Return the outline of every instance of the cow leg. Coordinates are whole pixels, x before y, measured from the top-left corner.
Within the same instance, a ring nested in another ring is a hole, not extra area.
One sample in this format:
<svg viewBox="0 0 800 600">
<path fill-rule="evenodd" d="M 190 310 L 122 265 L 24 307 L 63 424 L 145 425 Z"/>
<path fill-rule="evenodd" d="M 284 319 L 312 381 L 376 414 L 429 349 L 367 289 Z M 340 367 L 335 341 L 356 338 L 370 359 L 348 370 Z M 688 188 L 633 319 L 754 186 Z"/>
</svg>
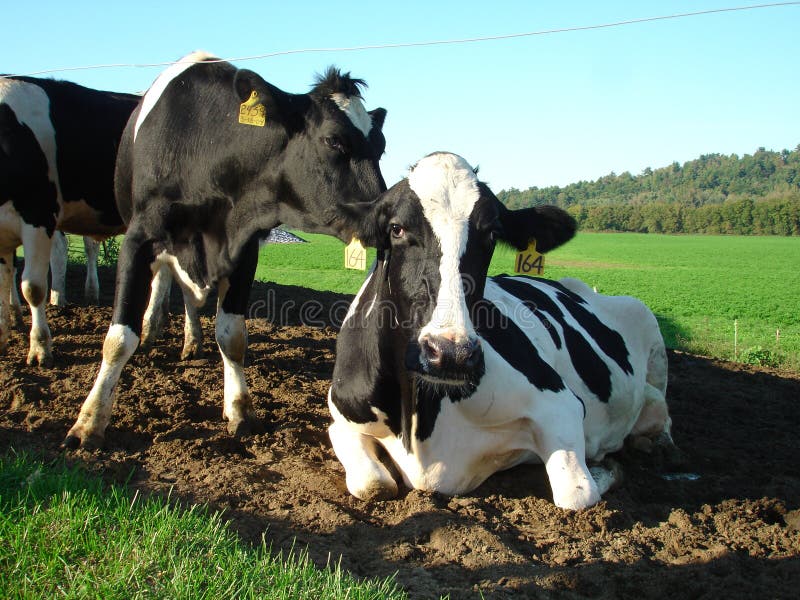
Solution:
<svg viewBox="0 0 800 600">
<path fill-rule="evenodd" d="M 202 338 L 202 330 L 198 312 L 198 307 L 186 293 L 184 293 L 185 318 L 184 335 L 184 343 L 181 355 L 182 360 L 197 358 L 203 357 Z"/>
<path fill-rule="evenodd" d="M 335 454 L 345 469 L 347 490 L 355 497 L 365 501 L 381 500 L 396 497 L 398 493 L 398 485 L 391 473 L 379 458 L 377 443 L 374 437 L 365 435 L 357 430 L 358 425 L 350 423 L 341 414 L 331 400 L 331 393 L 329 389 L 328 404 L 333 420 L 328 430 Z"/>
<path fill-rule="evenodd" d="M 86 259 L 86 276 L 84 290 L 84 297 L 86 304 L 99 305 L 99 284 L 97 268 L 100 243 L 90 237 L 84 236 L 83 240 Z"/>
<path fill-rule="evenodd" d="M 149 349 L 160 338 L 169 310 L 169 298 L 172 282 L 172 275 L 169 265 L 160 264 L 152 277 L 150 299 L 144 317 L 142 328 L 142 340 L 141 345 L 143 349 Z"/>
<path fill-rule="evenodd" d="M 57 231 L 53 235 L 50 253 L 51 286 L 49 303 L 54 306 L 64 306 L 67 304 L 66 291 L 66 275 L 68 252 L 68 242 L 64 233 Z"/>
<path fill-rule="evenodd" d="M 148 286 L 152 276 L 151 266 L 153 256 L 150 244 L 142 242 L 138 235 L 129 230 L 120 249 L 117 273 L 117 284 L 112 321 L 103 345 L 102 362 L 96 379 L 75 423 L 68 433 L 63 445 L 67 448 L 91 448 L 100 446 L 113 409 L 115 388 L 124 367 L 139 344 Z"/>
<path fill-rule="evenodd" d="M 11 290 L 14 285 L 13 252 L 8 252 L 0 255 L 0 352 L 4 351 L 7 347 L 9 336 L 10 336 L 12 295 Z"/>
<path fill-rule="evenodd" d="M 564 394 L 554 394 L 552 398 L 543 398 L 537 402 L 536 413 L 532 419 L 537 454 L 544 462 L 553 494 L 554 503 L 559 507 L 574 510 L 586 508 L 600 502 L 601 492 L 586 463 L 583 424 L 583 407 L 575 396 L 565 399 Z"/>
<path fill-rule="evenodd" d="M 26 364 L 47 367 L 52 367 L 52 339 L 45 312 L 45 300 L 47 289 L 47 274 L 49 263 L 51 239 L 45 228 L 25 225 L 22 229 L 22 239 L 25 256 L 25 262 L 22 274 L 21 288 L 23 296 L 30 306 L 32 324 L 30 334 L 30 347 Z"/>
<path fill-rule="evenodd" d="M 230 434 L 238 436 L 248 433 L 255 420 L 251 397 L 248 390 L 244 372 L 244 360 L 247 344 L 247 334 L 245 317 L 249 295 L 255 273 L 258 256 L 257 239 L 243 248 L 239 262 L 227 282 L 221 281 L 218 288 L 219 298 L 216 319 L 216 340 L 222 356 L 224 368 L 224 397 L 223 418 L 228 420 L 228 430 Z"/>
<path fill-rule="evenodd" d="M 11 266 L 10 270 L 11 276 L 10 301 L 11 307 L 10 313 L 12 325 L 21 331 L 24 331 L 24 322 L 22 314 L 20 297 L 18 292 L 16 264 L 14 262 L 14 251 L 11 252 Z"/>
</svg>

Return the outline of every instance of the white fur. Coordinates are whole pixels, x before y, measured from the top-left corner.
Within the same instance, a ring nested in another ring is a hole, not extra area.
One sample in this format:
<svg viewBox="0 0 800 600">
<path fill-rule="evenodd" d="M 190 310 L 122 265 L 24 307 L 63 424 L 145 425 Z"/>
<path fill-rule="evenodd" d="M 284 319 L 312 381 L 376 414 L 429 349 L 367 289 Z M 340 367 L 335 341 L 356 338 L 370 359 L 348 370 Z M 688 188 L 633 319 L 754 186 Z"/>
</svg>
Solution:
<svg viewBox="0 0 800 600">
<path fill-rule="evenodd" d="M 361 99 L 355 96 L 350 96 L 340 93 L 331 94 L 331 98 L 337 105 L 347 116 L 356 128 L 357 128 L 367 137 L 372 128 L 372 117 L 366 110 Z"/>
<path fill-rule="evenodd" d="M 151 268 L 154 274 L 158 272 L 161 266 L 168 266 L 176 277 L 178 281 L 185 293 L 184 298 L 198 306 L 202 306 L 205 302 L 212 288 L 207 285 L 202 287 L 193 281 L 187 272 L 183 269 L 178 260 L 175 256 L 162 251 L 151 265 Z"/>
<path fill-rule="evenodd" d="M 219 306 L 216 317 L 216 337 L 223 360 L 224 370 L 224 398 L 223 417 L 232 422 L 238 422 L 245 418 L 250 403 L 249 396 L 244 370 L 244 356 L 247 344 L 247 334 L 244 315 L 228 314 Z M 223 292 L 220 297 L 225 297 Z"/>
<path fill-rule="evenodd" d="M 67 435 L 79 438 L 84 445 L 91 439 L 97 440 L 102 439 L 109 421 L 113 407 L 114 391 L 122 370 L 139 344 L 139 337 L 127 326 L 119 324 L 112 324 L 109 329 L 103 345 L 103 358 L 99 372 L 92 388 L 81 408 L 78 418 Z"/>
<path fill-rule="evenodd" d="M 195 51 L 185 56 L 162 72 L 157 78 L 145 94 L 134 128 L 134 142 L 138 134 L 138 131 L 148 115 L 172 80 L 178 77 L 188 68 L 197 63 L 207 59 L 214 59 L 216 57 L 203 51 Z"/>
<path fill-rule="evenodd" d="M 444 335 L 458 342 L 474 337 L 474 329 L 469 319 L 459 268 L 460 260 L 466 248 L 469 218 L 479 197 L 478 180 L 471 166 L 461 157 L 451 154 L 434 154 L 419 161 L 409 174 L 409 185 L 420 199 L 424 214 L 439 242 L 442 255 L 440 266 L 441 285 L 438 291 L 436 305 L 429 323 L 421 329 L 420 338 L 426 335 Z"/>
</svg>

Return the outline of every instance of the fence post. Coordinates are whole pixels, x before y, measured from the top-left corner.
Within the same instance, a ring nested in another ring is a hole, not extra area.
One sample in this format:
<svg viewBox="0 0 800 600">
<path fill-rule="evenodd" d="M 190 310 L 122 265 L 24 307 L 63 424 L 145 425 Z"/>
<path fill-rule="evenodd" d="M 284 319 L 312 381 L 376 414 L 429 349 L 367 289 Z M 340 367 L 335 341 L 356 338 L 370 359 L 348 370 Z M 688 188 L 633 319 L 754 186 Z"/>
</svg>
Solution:
<svg viewBox="0 0 800 600">
<path fill-rule="evenodd" d="M 738 319 L 734 319 L 734 360 L 736 360 L 738 356 Z"/>
</svg>

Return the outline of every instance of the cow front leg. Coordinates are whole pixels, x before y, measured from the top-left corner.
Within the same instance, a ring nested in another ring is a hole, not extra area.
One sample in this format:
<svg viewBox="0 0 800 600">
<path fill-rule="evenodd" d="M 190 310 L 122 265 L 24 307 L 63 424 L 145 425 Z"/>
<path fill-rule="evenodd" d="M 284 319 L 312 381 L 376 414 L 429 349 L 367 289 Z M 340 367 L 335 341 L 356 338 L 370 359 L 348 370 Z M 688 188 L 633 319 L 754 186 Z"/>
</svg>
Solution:
<svg viewBox="0 0 800 600">
<path fill-rule="evenodd" d="M 561 394 L 554 394 L 549 403 L 545 398 L 539 402 L 537 413 L 532 420 L 537 453 L 544 463 L 552 490 L 554 503 L 561 508 L 577 510 L 589 507 L 600 501 L 601 492 L 586 463 L 583 424 L 583 408 L 578 399 L 572 395 L 567 399 Z"/>
<path fill-rule="evenodd" d="M 398 493 L 398 485 L 388 468 L 383 464 L 378 455 L 378 447 L 376 439 L 359 431 L 359 424 L 350 423 L 338 410 L 331 399 L 331 390 L 328 392 L 328 406 L 334 421 L 327 430 L 336 456 L 345 469 L 347 490 L 355 497 L 365 501 L 388 499 L 396 497 Z"/>
<path fill-rule="evenodd" d="M 22 239 L 25 256 L 25 262 L 22 274 L 21 288 L 23 296 L 29 305 L 31 313 L 30 347 L 27 359 L 27 364 L 50 368 L 53 363 L 51 334 L 47 321 L 45 310 L 45 300 L 47 289 L 47 273 L 49 265 L 51 246 L 51 238 L 44 227 L 33 227 L 25 225 L 22 231 Z"/>
<path fill-rule="evenodd" d="M 151 275 L 152 250 L 149 244 L 142 242 L 135 233 L 129 230 L 121 247 L 117 271 L 117 284 L 112 321 L 104 342 L 101 366 L 93 386 L 83 405 L 75 423 L 68 433 L 62 446 L 72 449 L 79 447 L 90 448 L 99 447 L 103 441 L 113 408 L 115 391 L 121 372 L 139 344 L 143 317 Z"/>
<path fill-rule="evenodd" d="M 247 345 L 247 334 L 245 317 L 248 301 L 257 263 L 258 253 L 257 239 L 243 249 L 239 263 L 229 279 L 219 283 L 219 297 L 215 331 L 217 343 L 223 360 L 224 370 L 224 395 L 223 418 L 228 420 L 228 431 L 233 435 L 239 436 L 250 432 L 255 421 L 251 397 L 248 390 L 244 370 L 244 361 Z"/>
</svg>

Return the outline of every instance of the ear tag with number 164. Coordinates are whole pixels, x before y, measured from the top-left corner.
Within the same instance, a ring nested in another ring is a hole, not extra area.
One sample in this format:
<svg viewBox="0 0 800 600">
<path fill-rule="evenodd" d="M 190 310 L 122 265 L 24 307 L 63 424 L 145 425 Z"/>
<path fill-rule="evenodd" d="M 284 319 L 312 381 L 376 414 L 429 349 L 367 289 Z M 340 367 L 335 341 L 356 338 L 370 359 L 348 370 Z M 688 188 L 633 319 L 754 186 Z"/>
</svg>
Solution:
<svg viewBox="0 0 800 600">
<path fill-rule="evenodd" d="M 359 240 L 357 238 L 353 238 L 350 244 L 345 249 L 345 268 L 366 271 L 366 250 Z"/>
<path fill-rule="evenodd" d="M 515 262 L 514 272 L 519 274 L 528 275 L 535 275 L 539 276 L 543 275 L 544 269 L 544 255 L 536 251 L 536 240 L 532 239 L 525 250 L 518 252 Z"/>
</svg>

